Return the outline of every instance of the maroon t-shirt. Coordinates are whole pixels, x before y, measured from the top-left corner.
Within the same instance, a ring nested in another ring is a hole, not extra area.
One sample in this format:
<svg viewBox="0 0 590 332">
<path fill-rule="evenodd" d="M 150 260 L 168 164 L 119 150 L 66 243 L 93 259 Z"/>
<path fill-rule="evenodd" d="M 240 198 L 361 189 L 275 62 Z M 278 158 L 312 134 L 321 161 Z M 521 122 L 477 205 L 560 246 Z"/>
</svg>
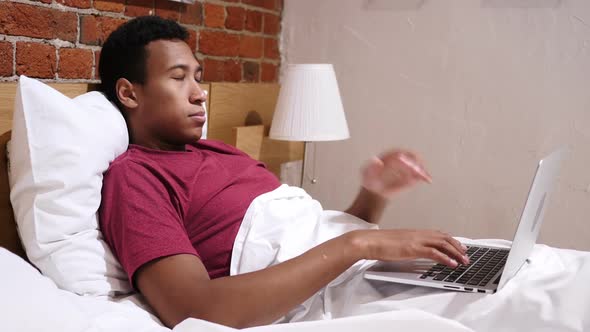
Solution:
<svg viewBox="0 0 590 332">
<path fill-rule="evenodd" d="M 186 151 L 164 151 L 151 149 L 136 145 L 130 145 L 128 150 L 114 161 L 104 175 L 101 206 L 99 211 L 100 225 L 105 239 L 122 265 L 132 283 L 134 274 L 139 267 L 157 258 L 178 254 L 192 254 L 200 257 L 212 279 L 228 275 L 234 241 L 245 213 L 253 199 L 259 195 L 276 189 L 280 184 L 276 176 L 265 168 L 263 164 L 251 158 L 244 153 L 226 144 L 205 139 L 194 145 L 186 145 Z"/>
</svg>

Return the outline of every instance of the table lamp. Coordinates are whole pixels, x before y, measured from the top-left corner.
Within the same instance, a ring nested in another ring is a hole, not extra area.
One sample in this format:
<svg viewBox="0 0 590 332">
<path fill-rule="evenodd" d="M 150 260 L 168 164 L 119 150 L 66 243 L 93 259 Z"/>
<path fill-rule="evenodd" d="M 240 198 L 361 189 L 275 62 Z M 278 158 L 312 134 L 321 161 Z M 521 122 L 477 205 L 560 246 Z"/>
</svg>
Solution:
<svg viewBox="0 0 590 332">
<path fill-rule="evenodd" d="M 303 186 L 306 170 L 308 147 L 311 143 L 319 141 L 330 141 L 346 139 L 350 137 L 347 123 L 344 112 L 334 69 L 331 64 L 292 64 L 287 66 L 285 75 L 282 82 L 269 134 L 270 139 L 304 142 L 304 155 L 301 178 L 301 186 Z M 316 183 L 315 172 L 315 145 L 314 148 L 314 173 L 311 179 L 311 183 Z"/>
</svg>

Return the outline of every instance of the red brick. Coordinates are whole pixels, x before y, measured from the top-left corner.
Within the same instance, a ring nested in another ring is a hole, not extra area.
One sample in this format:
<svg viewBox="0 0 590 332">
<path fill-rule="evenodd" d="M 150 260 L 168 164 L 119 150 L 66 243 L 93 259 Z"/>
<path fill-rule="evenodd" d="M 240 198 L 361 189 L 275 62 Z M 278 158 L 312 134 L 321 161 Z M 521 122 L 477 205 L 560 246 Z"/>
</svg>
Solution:
<svg viewBox="0 0 590 332">
<path fill-rule="evenodd" d="M 163 18 L 170 19 L 176 21 L 178 21 L 180 17 L 180 10 L 181 4 L 178 2 L 167 0 L 155 0 L 155 15 L 159 16 Z"/>
<path fill-rule="evenodd" d="M 242 3 L 250 5 L 267 9 L 272 10 L 276 10 L 277 8 L 276 1 L 274 0 L 242 0 Z"/>
<path fill-rule="evenodd" d="M 102 16 L 85 15 L 87 16 L 82 16 L 80 26 L 80 42 L 85 44 L 94 45 L 101 45 L 114 30 L 126 21 L 125 19 L 121 19 Z"/>
<path fill-rule="evenodd" d="M 224 63 L 224 81 L 231 82 L 237 82 L 241 81 L 242 73 L 242 69 L 239 61 L 235 60 L 226 60 Z"/>
<path fill-rule="evenodd" d="M 204 80 L 208 82 L 221 82 L 225 81 L 234 82 L 239 82 L 241 79 L 242 70 L 242 66 L 239 61 L 230 59 L 225 61 L 207 58 L 205 58 L 203 62 L 204 72 Z"/>
<path fill-rule="evenodd" d="M 99 43 L 99 39 L 98 20 L 96 16 L 82 16 L 80 22 L 80 42 L 87 44 L 95 44 L 95 45 Z"/>
<path fill-rule="evenodd" d="M 276 8 L 279 12 L 283 12 L 282 11 L 284 7 L 284 0 L 276 0 Z"/>
<path fill-rule="evenodd" d="M 204 20 L 205 26 L 215 28 L 223 28 L 225 20 L 225 6 L 217 5 L 209 3 L 204 3 Z"/>
<path fill-rule="evenodd" d="M 276 82 L 277 78 L 278 66 L 270 63 L 262 63 L 261 66 L 261 81 L 264 82 Z"/>
<path fill-rule="evenodd" d="M 243 57 L 252 58 L 258 58 L 262 57 L 264 50 L 264 40 L 262 37 L 254 36 L 242 35 L 240 42 L 240 49 L 239 56 Z"/>
<path fill-rule="evenodd" d="M 65 6 L 80 8 L 86 9 L 91 7 L 91 5 L 90 0 L 57 0 L 57 2 Z"/>
<path fill-rule="evenodd" d="M 8 42 L 0 42 L 0 76 L 13 76 L 13 45 Z"/>
<path fill-rule="evenodd" d="M 201 25 L 203 20 L 202 21 L 203 13 L 202 5 L 200 2 L 196 2 L 193 4 L 183 4 L 180 11 L 181 13 L 180 22 L 184 24 Z"/>
<path fill-rule="evenodd" d="M 243 30 L 245 23 L 245 14 L 246 12 L 244 8 L 240 7 L 227 7 L 227 16 L 225 22 L 225 28 L 233 30 Z"/>
<path fill-rule="evenodd" d="M 239 0 L 224 0 L 225 2 L 229 2 L 238 3 L 241 1 Z"/>
<path fill-rule="evenodd" d="M 187 43 L 189 46 L 192 52 L 195 53 L 197 49 L 197 33 L 195 30 L 191 29 L 187 29 L 189 35 L 188 38 Z"/>
<path fill-rule="evenodd" d="M 265 13 L 264 16 L 264 30 L 263 30 L 265 34 L 276 35 L 280 32 L 280 16 L 273 14 Z"/>
<path fill-rule="evenodd" d="M 203 62 L 203 79 L 208 82 L 219 82 L 223 81 L 224 62 L 219 60 L 212 59 L 206 58 Z"/>
<path fill-rule="evenodd" d="M 154 13 L 154 0 L 127 0 L 126 5 L 125 11 L 125 15 L 133 17 L 151 15 Z"/>
<path fill-rule="evenodd" d="M 245 29 L 249 31 L 256 32 L 260 32 L 262 29 L 262 13 L 258 11 L 253 11 L 249 10 L 246 12 L 246 16 Z"/>
<path fill-rule="evenodd" d="M 76 78 L 83 79 L 90 79 L 92 74 L 93 58 L 93 52 L 90 50 L 70 48 L 63 48 L 59 49 L 59 57 L 58 72 L 59 78 L 67 78 L 72 79 Z"/>
<path fill-rule="evenodd" d="M 44 44 L 25 42 L 17 42 L 16 47 L 16 74 L 19 75 L 23 74 L 31 77 L 46 78 L 54 78 L 56 69 L 56 50 L 53 46 Z"/>
<path fill-rule="evenodd" d="M 99 50 L 95 51 L 94 52 L 94 68 L 95 66 L 94 75 L 93 79 L 100 79 L 99 71 L 99 67 L 100 57 L 101 51 Z"/>
<path fill-rule="evenodd" d="M 240 37 L 236 34 L 229 34 L 225 32 L 211 31 L 206 30 L 200 31 L 199 38 L 199 52 L 204 54 L 226 56 L 238 56 L 240 48 Z"/>
<path fill-rule="evenodd" d="M 270 59 L 278 59 L 280 58 L 280 54 L 278 44 L 278 40 L 273 38 L 265 38 L 264 43 L 264 57 Z"/>
<path fill-rule="evenodd" d="M 94 0 L 94 1 L 93 5 L 95 9 L 103 11 L 115 12 L 120 13 L 124 11 L 125 9 L 125 4 L 124 0 Z"/>
<path fill-rule="evenodd" d="M 258 82 L 259 80 L 259 64 L 255 62 L 247 61 L 243 63 L 243 77 L 245 81 L 250 82 Z"/>
<path fill-rule="evenodd" d="M 61 11 L 24 4 L 0 1 L 0 34 L 4 34 L 49 39 L 57 38 L 68 41 L 75 42 L 77 34 L 77 17 L 75 13 Z"/>
</svg>

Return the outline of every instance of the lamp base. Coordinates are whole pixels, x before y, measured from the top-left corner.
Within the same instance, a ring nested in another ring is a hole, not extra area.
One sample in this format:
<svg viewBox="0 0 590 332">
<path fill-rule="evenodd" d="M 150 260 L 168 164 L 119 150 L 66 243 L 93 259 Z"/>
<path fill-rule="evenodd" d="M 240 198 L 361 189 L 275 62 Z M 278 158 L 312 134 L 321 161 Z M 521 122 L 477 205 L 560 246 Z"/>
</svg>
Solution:
<svg viewBox="0 0 590 332">
<path fill-rule="evenodd" d="M 296 160 L 282 163 L 280 166 L 280 181 L 282 184 L 286 184 L 290 186 L 301 186 L 301 177 L 303 165 L 303 160 L 299 159 L 301 160 Z"/>
<path fill-rule="evenodd" d="M 316 159 L 316 147 L 314 142 L 309 142 L 305 141 L 304 144 L 304 156 L 301 175 L 301 183 L 300 187 L 304 189 L 305 179 L 309 179 L 310 184 L 315 184 L 319 181 L 316 177 L 316 169 L 315 165 Z M 312 174 L 309 178 L 306 173 L 308 160 L 309 160 L 308 155 L 309 148 L 311 145 L 313 148 L 313 156 L 312 161 L 313 165 Z"/>
</svg>

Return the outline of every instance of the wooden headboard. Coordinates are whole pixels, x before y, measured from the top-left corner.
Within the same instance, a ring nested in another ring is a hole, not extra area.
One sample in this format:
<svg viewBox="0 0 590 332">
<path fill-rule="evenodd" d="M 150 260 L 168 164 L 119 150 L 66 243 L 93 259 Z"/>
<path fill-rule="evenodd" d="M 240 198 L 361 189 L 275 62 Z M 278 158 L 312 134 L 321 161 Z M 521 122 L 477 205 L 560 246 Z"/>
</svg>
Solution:
<svg viewBox="0 0 590 332">
<path fill-rule="evenodd" d="M 267 137 L 279 88 L 278 84 L 228 83 L 201 84 L 210 94 L 207 102 L 208 116 L 208 138 L 220 140 L 239 148 L 254 158 L 263 161 L 273 173 L 279 176 L 281 164 L 288 161 L 303 159 L 303 143 L 297 142 L 287 142 L 271 140 Z M 11 205 L 7 171 L 6 152 L 6 144 L 10 139 L 10 131 L 12 127 L 12 119 L 17 83 L 0 83 L 0 246 L 5 248 L 26 259 L 25 253 L 19 239 Z M 81 83 L 55 83 L 49 85 L 71 98 L 95 89 L 97 85 Z"/>
</svg>

